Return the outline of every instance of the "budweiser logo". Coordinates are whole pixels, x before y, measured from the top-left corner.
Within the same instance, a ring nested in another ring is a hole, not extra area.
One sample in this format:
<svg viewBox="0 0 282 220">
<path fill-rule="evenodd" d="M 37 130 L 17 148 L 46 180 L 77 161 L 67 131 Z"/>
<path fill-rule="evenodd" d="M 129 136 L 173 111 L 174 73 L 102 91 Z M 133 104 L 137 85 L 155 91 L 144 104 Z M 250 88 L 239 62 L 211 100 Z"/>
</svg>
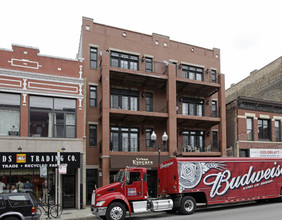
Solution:
<svg viewBox="0 0 282 220">
<path fill-rule="evenodd" d="M 279 164 L 278 167 L 276 163 L 275 162 L 275 166 L 267 169 L 254 172 L 254 167 L 250 166 L 248 173 L 242 176 L 232 177 L 231 171 L 227 170 L 215 174 L 211 174 L 207 175 L 204 179 L 204 184 L 210 186 L 212 186 L 210 193 L 210 197 L 213 198 L 218 195 L 218 196 L 222 196 L 230 190 L 236 189 L 242 186 L 245 189 L 256 187 L 260 185 L 262 185 L 273 182 L 273 180 L 269 180 L 269 179 L 273 179 L 281 176 L 282 174 L 282 169 Z M 262 183 L 260 182 L 264 180 L 266 180 L 267 181 Z M 252 184 L 254 185 L 249 185 Z"/>
</svg>

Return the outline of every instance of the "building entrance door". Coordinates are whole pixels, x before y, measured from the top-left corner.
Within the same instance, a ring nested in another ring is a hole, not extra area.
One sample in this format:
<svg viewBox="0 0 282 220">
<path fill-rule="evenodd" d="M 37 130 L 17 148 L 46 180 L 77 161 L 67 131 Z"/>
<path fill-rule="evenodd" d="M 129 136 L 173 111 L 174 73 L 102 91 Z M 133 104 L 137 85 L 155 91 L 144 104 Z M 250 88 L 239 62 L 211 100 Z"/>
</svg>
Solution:
<svg viewBox="0 0 282 220">
<path fill-rule="evenodd" d="M 76 189 L 76 181 L 74 169 L 72 170 L 68 170 L 68 174 L 66 174 L 62 175 L 62 204 L 63 208 L 75 208 L 76 194 L 75 195 Z"/>
</svg>

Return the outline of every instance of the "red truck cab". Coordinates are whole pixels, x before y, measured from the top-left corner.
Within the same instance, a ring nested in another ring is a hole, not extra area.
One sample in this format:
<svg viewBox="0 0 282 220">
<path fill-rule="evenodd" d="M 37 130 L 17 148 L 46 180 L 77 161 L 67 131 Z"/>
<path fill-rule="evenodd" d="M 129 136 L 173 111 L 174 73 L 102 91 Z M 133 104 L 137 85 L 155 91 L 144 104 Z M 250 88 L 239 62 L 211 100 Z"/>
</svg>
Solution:
<svg viewBox="0 0 282 220">
<path fill-rule="evenodd" d="M 147 168 L 127 168 L 119 171 L 115 178 L 115 182 L 111 184 L 101 187 L 93 191 L 92 198 L 91 206 L 92 212 L 97 216 L 124 215 L 127 210 L 131 215 L 131 207 L 129 203 L 132 201 L 140 201 L 144 200 L 146 201 L 148 197 L 147 192 Z M 106 211 L 108 210 L 113 210 L 112 212 Z"/>
</svg>

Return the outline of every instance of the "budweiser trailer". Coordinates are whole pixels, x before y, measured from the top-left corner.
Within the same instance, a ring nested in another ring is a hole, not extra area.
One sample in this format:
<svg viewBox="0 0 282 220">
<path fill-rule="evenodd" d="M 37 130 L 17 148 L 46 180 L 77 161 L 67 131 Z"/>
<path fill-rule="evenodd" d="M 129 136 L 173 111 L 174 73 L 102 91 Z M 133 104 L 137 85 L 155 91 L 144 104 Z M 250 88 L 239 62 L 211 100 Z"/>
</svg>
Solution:
<svg viewBox="0 0 282 220">
<path fill-rule="evenodd" d="M 93 191 L 91 209 L 93 214 L 107 220 L 120 220 L 125 218 L 126 212 L 133 213 L 139 213 L 153 211 L 159 211 L 178 212 L 182 214 L 192 214 L 196 210 L 197 204 L 214 205 L 274 198 L 282 198 L 282 158 L 267 158 L 263 159 L 259 158 L 183 158 L 177 157 L 170 160 L 160 163 L 158 169 L 158 198 L 148 198 L 147 189 L 147 170 L 144 168 L 127 168 L 119 171 L 115 183 L 101 187 Z"/>
</svg>

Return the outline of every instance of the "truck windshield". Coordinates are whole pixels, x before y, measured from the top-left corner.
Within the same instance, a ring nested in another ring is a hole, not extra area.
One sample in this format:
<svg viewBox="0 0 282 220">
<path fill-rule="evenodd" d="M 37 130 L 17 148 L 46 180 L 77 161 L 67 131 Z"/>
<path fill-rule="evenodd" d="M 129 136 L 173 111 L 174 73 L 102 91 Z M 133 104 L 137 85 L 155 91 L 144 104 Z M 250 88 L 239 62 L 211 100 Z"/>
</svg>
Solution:
<svg viewBox="0 0 282 220">
<path fill-rule="evenodd" d="M 124 179 L 125 175 L 125 171 L 119 171 L 116 176 L 115 181 L 116 182 L 122 182 Z"/>
</svg>

